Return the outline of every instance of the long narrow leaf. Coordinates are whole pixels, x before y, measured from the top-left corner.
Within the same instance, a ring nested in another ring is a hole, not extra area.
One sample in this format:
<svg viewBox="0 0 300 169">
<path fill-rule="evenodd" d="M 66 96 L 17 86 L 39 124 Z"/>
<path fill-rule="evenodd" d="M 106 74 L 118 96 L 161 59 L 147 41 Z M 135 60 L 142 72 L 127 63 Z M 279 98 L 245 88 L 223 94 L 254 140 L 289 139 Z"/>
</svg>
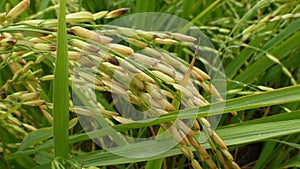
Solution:
<svg viewBox="0 0 300 169">
<path fill-rule="evenodd" d="M 55 71 L 54 80 L 54 92 L 53 96 L 54 104 L 54 148 L 55 156 L 58 157 L 66 158 L 68 154 L 69 149 L 68 140 L 68 124 L 69 116 L 68 112 L 69 108 L 69 100 L 68 77 L 68 56 L 67 51 L 68 51 L 67 47 L 66 24 L 65 12 L 66 10 L 66 0 L 61 0 L 60 3 L 59 22 L 58 28 L 57 55 Z"/>
<path fill-rule="evenodd" d="M 228 145 L 232 145 L 245 143 L 252 142 L 274 137 L 300 132 L 300 119 L 295 119 L 297 120 L 293 120 L 274 122 L 266 123 L 243 126 L 231 127 L 224 129 L 220 129 L 216 131 L 218 134 L 224 141 Z M 110 153 L 102 150 L 89 153 L 72 158 L 73 160 L 80 161 L 84 161 L 84 166 L 98 166 L 111 165 L 144 161 L 152 160 L 171 156 L 181 154 L 180 150 L 176 147 L 166 152 L 156 156 L 152 157 L 131 158 L 125 157 L 121 157 L 115 154 Z M 118 148 L 122 153 L 126 152 L 128 155 L 133 154 L 142 154 L 148 151 L 152 152 L 160 151 L 160 147 L 152 147 L 153 143 L 152 142 L 157 140 L 148 141 L 134 144 Z M 49 167 L 49 165 L 45 165 L 37 168 L 41 169 Z M 202 147 L 209 148 L 209 144 L 204 143 Z M 167 142 L 161 141 L 161 145 L 168 144 L 168 140 Z M 264 128 L 264 130 L 257 130 L 257 128 Z"/>
<path fill-rule="evenodd" d="M 300 86 L 293 86 L 285 88 L 279 89 L 274 91 L 258 94 L 247 96 L 226 101 L 225 107 L 222 113 L 217 111 L 210 113 L 214 115 L 231 112 L 233 110 L 244 110 L 248 109 L 281 104 L 291 102 L 300 101 L 300 97 L 294 93 L 300 93 Z M 148 121 L 146 120 L 141 121 L 129 124 L 122 124 L 111 127 L 115 130 L 120 132 L 141 127 L 145 127 L 162 123 L 174 120 L 177 118 L 183 118 L 181 119 L 189 118 L 197 116 L 207 116 L 207 113 L 210 109 L 209 105 L 204 107 L 196 108 L 186 110 L 181 114 L 172 114 L 165 116 L 163 116 L 157 119 Z M 83 134 L 75 135 L 70 137 L 70 143 L 75 143 L 86 140 L 91 139 L 88 137 L 99 137 L 111 134 L 111 128 L 106 127 L 100 130 L 94 131 L 89 133 L 89 136 L 87 134 Z M 8 158 L 15 158 L 21 155 L 31 154 L 37 151 L 28 150 L 20 151 L 15 153 L 8 156 Z M 263 122 L 278 121 L 278 117 L 276 116 L 264 121 L 258 121 Z M 46 145 L 42 145 L 40 148 L 44 150 L 48 147 L 49 150 L 51 148 L 51 144 Z M 295 113 L 292 113 L 292 116 L 295 117 Z M 280 119 L 283 120 L 290 120 L 288 119 Z M 39 147 L 36 147 L 38 151 Z M 258 123 L 252 124 L 254 125 Z"/>
</svg>

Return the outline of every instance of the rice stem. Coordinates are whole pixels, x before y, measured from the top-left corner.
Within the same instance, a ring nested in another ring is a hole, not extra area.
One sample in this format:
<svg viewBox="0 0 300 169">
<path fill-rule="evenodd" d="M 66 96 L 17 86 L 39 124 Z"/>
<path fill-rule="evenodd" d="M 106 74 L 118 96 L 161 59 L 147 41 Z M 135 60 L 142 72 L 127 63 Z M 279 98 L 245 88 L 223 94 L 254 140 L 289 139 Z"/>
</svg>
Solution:
<svg viewBox="0 0 300 169">
<path fill-rule="evenodd" d="M 61 157 L 62 159 L 66 159 L 68 155 L 69 150 L 68 135 L 69 137 L 68 129 L 69 111 L 68 113 L 69 107 L 69 103 L 68 68 L 68 52 L 67 43 L 66 20 L 66 0 L 61 0 L 59 8 L 58 28 L 57 51 L 56 64 L 54 78 L 54 91 L 53 95 L 54 107 L 54 147 L 55 157 Z"/>
</svg>

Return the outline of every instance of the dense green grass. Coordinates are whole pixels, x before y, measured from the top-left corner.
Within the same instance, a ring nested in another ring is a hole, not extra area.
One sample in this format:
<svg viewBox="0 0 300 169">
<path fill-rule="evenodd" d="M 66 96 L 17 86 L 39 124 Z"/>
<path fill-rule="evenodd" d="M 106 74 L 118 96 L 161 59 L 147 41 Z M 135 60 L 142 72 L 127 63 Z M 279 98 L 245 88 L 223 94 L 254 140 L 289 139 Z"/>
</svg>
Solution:
<svg viewBox="0 0 300 169">
<path fill-rule="evenodd" d="M 120 1 L 104 0 L 66 0 L 67 14 L 86 10 L 95 13 L 101 11 L 109 11 L 120 8 L 130 8 L 129 14 L 144 12 L 163 12 L 175 15 L 190 21 L 197 28 L 207 35 L 217 50 L 222 61 L 226 75 L 227 85 L 226 100 L 212 105 L 217 107 L 225 104 L 224 111 L 212 111 L 209 106 L 198 107 L 187 109 L 181 112 L 173 111 L 156 119 L 144 120 L 123 124 L 115 120 L 111 120 L 113 129 L 126 135 L 138 135 L 142 137 L 153 134 L 152 130 L 157 134 L 160 125 L 178 119 L 186 119 L 206 117 L 209 110 L 212 115 L 223 114 L 216 132 L 223 140 L 237 163 L 243 168 L 252 168 L 256 169 L 269 168 L 300 168 L 299 137 L 300 127 L 300 87 L 299 60 L 300 50 L 300 6 L 297 0 L 291 1 L 276 0 L 244 1 L 227 0 L 223 1 L 171 0 L 124 0 Z M 186 158 L 177 146 L 164 153 L 151 157 L 131 158 L 118 156 L 99 147 L 91 141 L 91 136 L 96 137 L 111 135 L 111 126 L 104 126 L 100 129 L 87 134 L 83 130 L 74 113 L 74 97 L 78 97 L 82 105 L 89 106 L 90 102 L 86 100 L 84 95 L 67 81 L 68 62 L 66 61 L 67 50 L 76 51 L 70 39 L 85 40 L 70 34 L 66 34 L 65 30 L 75 25 L 94 29 L 113 20 L 104 18 L 91 22 L 68 24 L 65 28 L 64 11 L 59 11 L 59 6 L 63 7 L 64 1 L 59 2 L 55 0 L 31 0 L 30 7 L 20 15 L 7 23 L 2 23 L 0 33 L 8 32 L 17 40 L 17 44 L 1 41 L 0 48 L 0 96 L 0 168 L 78 168 L 95 166 L 103 168 L 192 168 L 191 161 Z M 155 139 L 137 144 L 131 144 L 114 150 L 132 155 L 142 152 L 159 152 L 157 147 L 150 148 Z M 98 102 L 102 105 L 109 118 L 116 111 L 108 93 L 100 90 L 96 92 Z M 28 40 L 34 37 L 40 38 L 46 34 L 55 36 L 44 41 L 50 44 L 57 44 L 57 57 L 52 49 L 37 49 Z M 46 28 L 40 25 L 31 26 L 21 22 L 31 19 L 44 19 L 55 18 L 60 15 L 58 31 L 53 25 Z M 188 50 L 184 45 L 177 45 L 173 47 L 160 46 L 172 52 L 176 52 L 180 58 L 188 63 L 192 60 L 193 52 Z M 7 12 L 19 2 L 18 0 L 1 0 L 0 5 L 0 12 Z M 201 145 L 211 153 L 214 161 L 220 160 L 210 150 L 211 144 L 205 143 Z M 201 57 L 197 57 L 195 66 L 204 69 Z M 69 74 L 73 75 L 74 61 L 69 61 Z M 103 66 L 98 69 L 110 75 L 114 70 L 110 70 Z M 195 153 L 195 159 L 199 159 L 200 155 L 191 146 L 190 150 Z M 164 88 L 168 87 L 165 83 L 157 82 L 160 87 Z M 205 91 L 201 92 L 209 101 L 210 97 Z M 125 58 L 123 54 L 113 53 L 120 58 Z M 229 113 L 237 111 L 237 116 L 233 116 Z M 23 33 L 23 37 L 18 36 L 15 32 Z M 25 91 L 32 94 L 28 99 Z M 203 168 L 209 168 L 202 161 Z M 94 44 L 103 49 L 104 45 Z M 137 62 L 129 62 L 138 67 Z M 130 45 L 122 40 L 121 44 Z M 107 120 L 102 117 L 96 120 Z M 121 138 L 118 143 L 122 144 Z M 56 39 L 56 30 L 58 34 Z"/>
</svg>

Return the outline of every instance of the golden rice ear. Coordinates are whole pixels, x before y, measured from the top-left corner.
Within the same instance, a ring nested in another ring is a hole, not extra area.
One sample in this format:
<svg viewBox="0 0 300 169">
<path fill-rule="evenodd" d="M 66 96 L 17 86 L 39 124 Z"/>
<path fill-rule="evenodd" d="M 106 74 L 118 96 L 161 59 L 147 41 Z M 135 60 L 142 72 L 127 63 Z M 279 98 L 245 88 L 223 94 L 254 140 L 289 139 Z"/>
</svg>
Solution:
<svg viewBox="0 0 300 169">
<path fill-rule="evenodd" d="M 155 69 L 164 73 L 168 75 L 173 78 L 175 78 L 176 72 L 175 68 L 164 64 L 158 63 L 154 66 L 155 68 Z"/>
<path fill-rule="evenodd" d="M 151 83 L 152 83 L 156 82 L 151 78 L 153 77 L 151 77 L 145 73 L 144 72 L 140 72 L 135 75 L 136 77 L 137 78 L 138 78 L 143 81 Z"/>
<path fill-rule="evenodd" d="M 13 19 L 20 15 L 21 13 L 25 11 L 30 4 L 30 0 L 24 0 L 19 3 L 13 8 L 9 11 L 6 17 L 6 18 L 11 19 Z"/>
<path fill-rule="evenodd" d="M 75 12 L 77 13 L 73 13 L 66 15 L 66 21 L 71 23 L 86 22 L 90 22 L 95 20 L 94 15 L 92 13 L 88 12 Z"/>
<path fill-rule="evenodd" d="M 96 53 L 100 50 L 99 48 L 93 45 L 81 40 L 75 39 L 70 39 L 69 42 L 71 45 L 78 48 L 89 52 Z"/>
<path fill-rule="evenodd" d="M 197 160 L 193 159 L 192 160 L 192 165 L 194 169 L 202 169 L 202 168 Z"/>
<path fill-rule="evenodd" d="M 193 96 L 193 95 L 189 90 L 182 86 L 178 84 L 173 84 L 173 87 L 178 91 L 185 97 L 192 98 Z"/>
<path fill-rule="evenodd" d="M 38 19 L 34 19 L 32 20 L 28 20 L 20 21 L 20 23 L 29 25 L 33 26 L 37 26 L 44 22 L 46 22 L 46 20 Z"/>
<path fill-rule="evenodd" d="M 208 128 L 212 127 L 211 126 L 207 119 L 202 117 L 200 118 L 199 119 L 200 123 L 204 126 Z"/>
<path fill-rule="evenodd" d="M 231 153 L 227 150 L 222 149 L 221 151 L 226 158 L 231 161 L 235 160 L 234 159 Z"/>
<path fill-rule="evenodd" d="M 162 53 L 152 48 L 148 47 L 144 48 L 142 51 L 141 49 L 142 53 L 143 53 L 151 57 L 157 58 L 158 59 L 162 58 Z"/>
<path fill-rule="evenodd" d="M 93 14 L 95 20 L 101 19 L 102 18 L 106 16 L 108 12 L 109 11 L 101 11 Z"/>
<path fill-rule="evenodd" d="M 205 163 L 210 167 L 208 168 L 212 168 L 216 169 L 217 167 L 215 163 L 211 158 L 207 158 L 206 160 L 205 158 Z"/>
<path fill-rule="evenodd" d="M 51 75 L 46 75 L 39 78 L 39 80 L 44 81 L 50 81 L 54 79 L 54 75 L 53 74 Z"/>
<path fill-rule="evenodd" d="M 68 51 L 68 59 L 72 61 L 76 61 L 80 59 L 83 55 L 82 53 L 75 51 Z"/>
<path fill-rule="evenodd" d="M 165 39 L 159 38 L 155 38 L 154 41 L 155 43 L 169 45 L 173 45 L 178 43 L 178 41 L 171 39 Z"/>
<path fill-rule="evenodd" d="M 34 43 L 43 43 L 47 41 L 48 40 L 49 40 L 53 39 L 53 35 L 49 35 L 51 34 L 41 37 L 34 37 L 28 40 L 31 42 Z"/>
<path fill-rule="evenodd" d="M 79 26 L 75 26 L 70 29 L 76 34 L 76 35 L 86 39 L 89 40 L 91 40 L 97 42 L 101 44 L 105 44 L 109 43 L 113 40 L 112 38 L 100 35 L 97 33 L 81 27 Z"/>
<path fill-rule="evenodd" d="M 145 89 L 145 85 L 144 84 L 140 79 L 135 78 L 134 77 L 130 83 L 130 85 L 134 86 L 134 87 L 139 89 L 143 91 Z"/>
<path fill-rule="evenodd" d="M 201 78 L 203 80 L 210 80 L 210 76 L 206 73 L 200 69 L 196 67 L 193 67 L 192 72 L 193 75 L 197 77 L 198 75 L 200 79 Z"/>
<path fill-rule="evenodd" d="M 220 148 L 225 150 L 229 150 L 228 149 L 226 145 L 220 137 L 213 131 L 211 133 L 211 137 L 217 145 L 219 145 Z"/>
<path fill-rule="evenodd" d="M 162 94 L 166 96 L 166 97 L 170 99 L 174 99 L 174 95 L 170 92 L 166 90 L 161 90 Z"/>
<path fill-rule="evenodd" d="M 23 95 L 29 92 L 26 91 L 22 91 L 13 93 L 12 94 L 8 96 L 14 99 L 18 99 L 19 98 Z"/>
<path fill-rule="evenodd" d="M 3 47 L 9 47 L 15 45 L 17 43 L 17 39 L 16 38 L 12 38 L 8 37 L 10 38 L 4 38 L 0 40 L 0 46 Z"/>
<path fill-rule="evenodd" d="M 222 165 L 225 165 L 225 166 L 222 166 L 225 168 L 226 165 L 226 161 L 225 161 L 224 157 L 220 151 L 218 149 L 216 152 L 216 156 L 218 160 Z M 227 165 L 227 167 L 228 167 L 228 166 Z"/>
<path fill-rule="evenodd" d="M 183 146 L 181 146 L 179 147 L 182 153 L 190 160 L 194 159 L 194 156 L 192 151 L 187 148 Z"/>
<path fill-rule="evenodd" d="M 179 61 L 167 53 L 163 52 L 161 54 L 162 56 L 162 60 L 169 64 L 170 65 L 174 66 L 175 67 L 182 67 L 186 68 L 186 66 L 184 65 Z"/>
<path fill-rule="evenodd" d="M 83 53 L 76 51 L 68 51 L 68 59 L 71 61 L 77 61 L 81 59 L 83 55 Z M 52 52 L 51 53 L 55 58 L 56 56 L 56 51 Z"/>
<path fill-rule="evenodd" d="M 114 18 L 122 15 L 126 13 L 131 9 L 129 8 L 119 8 L 121 9 L 117 9 L 112 11 L 107 14 L 105 18 Z"/>
<path fill-rule="evenodd" d="M 155 37 L 152 33 L 141 30 L 136 30 L 136 32 L 138 35 L 138 36 L 147 40 L 153 40 Z"/>
<path fill-rule="evenodd" d="M 233 162 L 232 161 L 231 165 L 233 169 L 241 169 L 237 163 Z"/>
<path fill-rule="evenodd" d="M 142 104 L 141 99 L 134 94 L 130 91 L 128 90 L 127 92 L 129 97 L 129 101 L 133 104 L 137 105 L 141 105 Z"/>
<path fill-rule="evenodd" d="M 38 129 L 33 126 L 25 123 L 22 123 L 22 126 L 28 130 L 31 131 L 35 131 Z"/>
<path fill-rule="evenodd" d="M 40 25 L 40 26 L 45 27 L 57 27 L 58 21 L 57 19 L 48 19 L 50 20 L 43 21 Z"/>
<path fill-rule="evenodd" d="M 32 47 L 38 50 L 47 51 L 56 51 L 56 45 L 54 44 L 50 44 L 40 43 L 36 43 L 38 44 L 33 44 L 33 46 Z"/>
<path fill-rule="evenodd" d="M 142 71 L 140 70 L 136 67 L 124 59 L 120 58 L 117 58 L 117 60 L 120 64 L 121 67 L 133 73 L 137 73 Z"/>
<path fill-rule="evenodd" d="M 193 42 L 197 40 L 197 39 L 191 36 L 186 35 L 179 33 L 170 33 L 171 36 L 176 39 L 182 41 L 189 42 Z"/>
<path fill-rule="evenodd" d="M 144 48 L 148 46 L 148 44 L 139 40 L 132 38 L 124 38 L 124 40 L 130 44 L 140 48 Z"/>
<path fill-rule="evenodd" d="M 40 93 L 38 92 L 34 92 L 30 93 L 26 93 L 20 96 L 19 99 L 22 101 L 36 100 L 37 99 L 40 97 Z"/>
<path fill-rule="evenodd" d="M 154 70 L 150 72 L 153 73 L 155 76 L 164 81 L 167 82 L 175 84 L 175 80 L 169 76 L 159 71 Z"/>
<path fill-rule="evenodd" d="M 155 58 L 151 57 L 138 53 L 134 53 L 133 56 L 134 59 L 138 62 L 145 64 L 151 65 L 155 65 L 161 61 Z"/>
<path fill-rule="evenodd" d="M 105 45 L 110 48 L 112 49 L 110 50 L 113 50 L 127 56 L 133 55 L 134 51 L 132 48 L 122 45 L 113 43 L 109 43 Z"/>
<path fill-rule="evenodd" d="M 34 100 L 32 101 L 27 101 L 23 103 L 23 105 L 32 106 L 38 106 L 45 105 L 45 101 L 43 100 Z"/>
</svg>

